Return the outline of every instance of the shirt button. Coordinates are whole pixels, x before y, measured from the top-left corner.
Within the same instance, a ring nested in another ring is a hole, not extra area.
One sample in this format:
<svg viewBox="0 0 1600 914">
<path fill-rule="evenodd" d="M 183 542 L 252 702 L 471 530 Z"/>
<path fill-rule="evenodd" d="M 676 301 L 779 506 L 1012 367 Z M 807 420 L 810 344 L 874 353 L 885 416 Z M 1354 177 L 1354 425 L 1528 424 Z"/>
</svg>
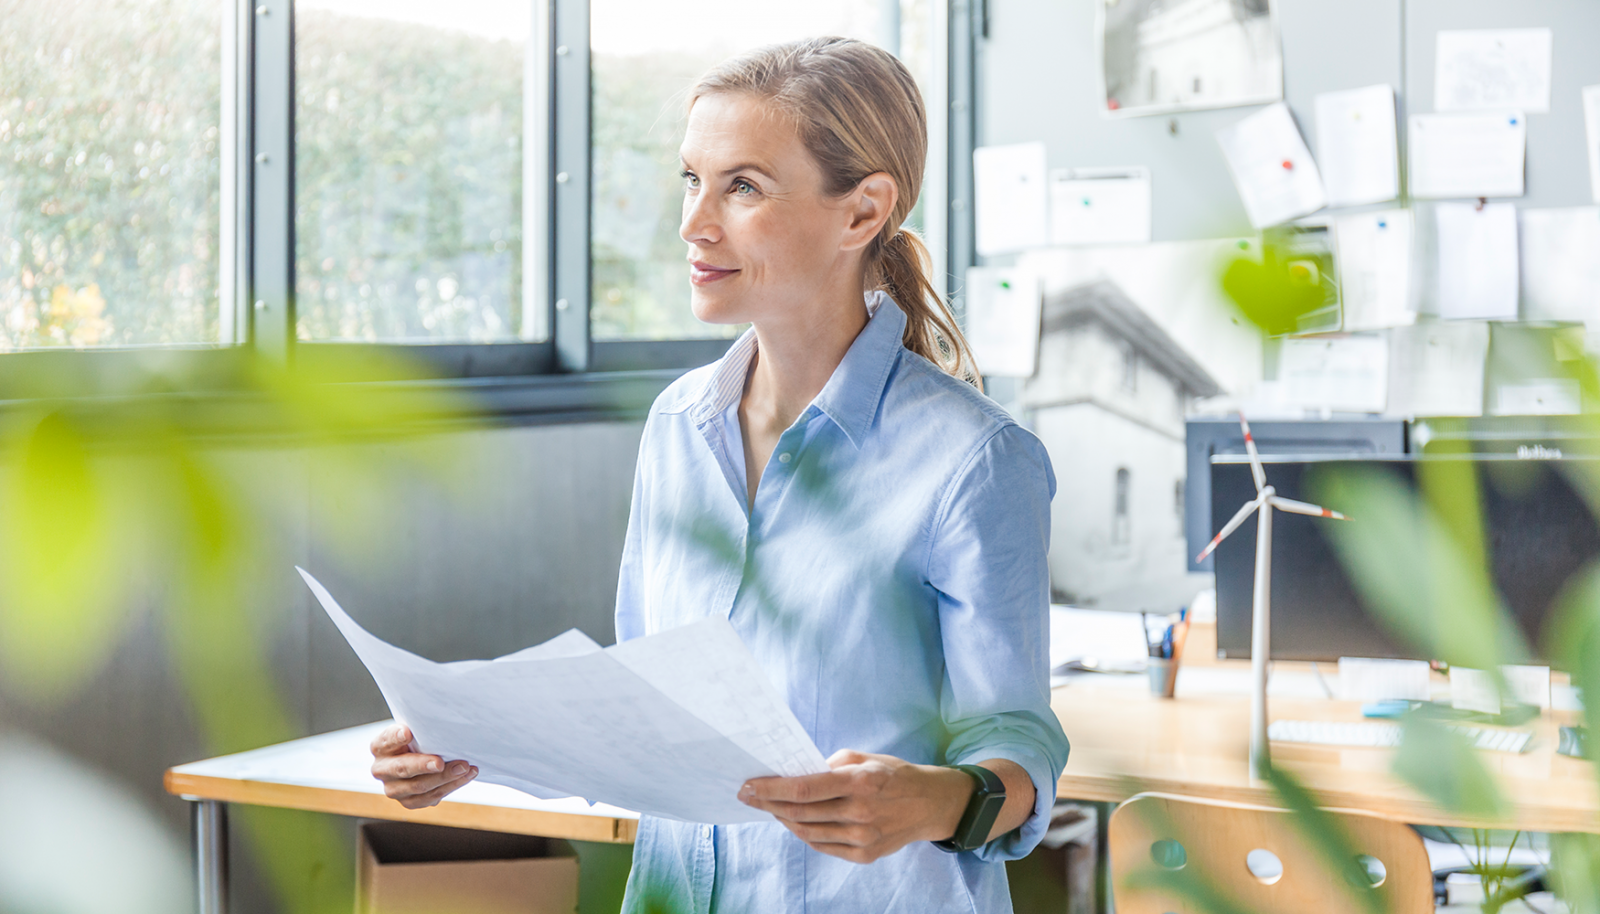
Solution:
<svg viewBox="0 0 1600 914">
<path fill-rule="evenodd" d="M 713 834 L 713 827 L 709 825 L 705 825 L 702 832 L 704 837 L 709 840 Z"/>
<path fill-rule="evenodd" d="M 791 453 L 787 452 L 780 453 L 778 458 L 780 462 L 786 464 L 790 462 L 792 458 Z"/>
</svg>

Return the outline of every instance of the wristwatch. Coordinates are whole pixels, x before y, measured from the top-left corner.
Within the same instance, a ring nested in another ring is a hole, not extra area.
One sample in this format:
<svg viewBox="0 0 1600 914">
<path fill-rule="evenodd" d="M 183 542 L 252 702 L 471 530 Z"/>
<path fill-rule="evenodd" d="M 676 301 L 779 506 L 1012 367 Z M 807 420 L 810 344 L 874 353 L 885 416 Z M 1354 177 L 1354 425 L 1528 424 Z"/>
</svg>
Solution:
<svg viewBox="0 0 1600 914">
<path fill-rule="evenodd" d="M 975 787 L 953 836 L 944 840 L 932 842 L 936 847 L 951 853 L 979 848 L 984 845 L 1006 799 L 1005 785 L 998 775 L 986 768 L 975 765 L 951 765 L 944 766 L 964 772 L 975 781 Z"/>
</svg>

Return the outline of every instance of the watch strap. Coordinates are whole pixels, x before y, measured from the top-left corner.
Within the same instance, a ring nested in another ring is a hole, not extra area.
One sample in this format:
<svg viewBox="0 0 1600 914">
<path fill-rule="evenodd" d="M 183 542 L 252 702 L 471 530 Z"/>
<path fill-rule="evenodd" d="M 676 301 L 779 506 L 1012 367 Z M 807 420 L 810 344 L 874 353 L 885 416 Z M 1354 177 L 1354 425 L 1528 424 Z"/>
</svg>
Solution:
<svg viewBox="0 0 1600 914">
<path fill-rule="evenodd" d="M 944 766 L 964 772 L 974 780 L 974 789 L 953 836 L 944 840 L 932 842 L 936 847 L 949 852 L 977 849 L 985 844 L 1006 798 L 1005 784 L 997 774 L 982 766 L 965 764 Z"/>
</svg>

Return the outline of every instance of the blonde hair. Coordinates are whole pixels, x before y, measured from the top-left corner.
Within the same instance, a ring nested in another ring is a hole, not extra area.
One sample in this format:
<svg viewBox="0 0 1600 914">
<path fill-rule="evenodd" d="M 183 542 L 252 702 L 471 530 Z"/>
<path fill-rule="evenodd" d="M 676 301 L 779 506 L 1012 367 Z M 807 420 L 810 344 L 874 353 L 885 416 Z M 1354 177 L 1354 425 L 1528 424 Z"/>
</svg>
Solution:
<svg viewBox="0 0 1600 914">
<path fill-rule="evenodd" d="M 879 236 L 865 249 L 865 291 L 884 290 L 908 316 L 903 345 L 956 377 L 978 384 L 977 368 L 957 322 L 931 280 L 931 257 L 923 241 L 902 225 L 918 198 L 928 148 L 925 104 L 911 74 L 897 58 L 872 44 L 829 36 L 762 47 L 726 61 L 703 76 L 690 92 L 689 105 L 711 93 L 747 93 L 768 101 L 795 121 L 801 140 L 824 174 L 825 192 L 836 197 L 852 191 L 866 176 L 881 172 L 893 177 L 901 193 Z"/>
</svg>

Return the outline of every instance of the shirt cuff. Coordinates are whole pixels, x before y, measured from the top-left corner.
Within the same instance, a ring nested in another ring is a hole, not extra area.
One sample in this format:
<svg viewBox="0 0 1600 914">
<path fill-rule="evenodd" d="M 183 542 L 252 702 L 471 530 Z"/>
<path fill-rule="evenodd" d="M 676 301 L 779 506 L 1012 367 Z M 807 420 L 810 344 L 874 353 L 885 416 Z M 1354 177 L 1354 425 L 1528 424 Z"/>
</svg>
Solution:
<svg viewBox="0 0 1600 914">
<path fill-rule="evenodd" d="M 1056 784 L 1053 765 L 1037 748 L 1022 744 L 1001 744 L 981 747 L 968 753 L 954 764 L 974 764 L 993 759 L 1008 759 L 1023 768 L 1033 783 L 1036 793 L 1032 814 L 1021 826 L 970 852 L 985 862 L 999 862 L 1023 858 L 1038 845 L 1048 828 L 1056 796 Z"/>
</svg>

